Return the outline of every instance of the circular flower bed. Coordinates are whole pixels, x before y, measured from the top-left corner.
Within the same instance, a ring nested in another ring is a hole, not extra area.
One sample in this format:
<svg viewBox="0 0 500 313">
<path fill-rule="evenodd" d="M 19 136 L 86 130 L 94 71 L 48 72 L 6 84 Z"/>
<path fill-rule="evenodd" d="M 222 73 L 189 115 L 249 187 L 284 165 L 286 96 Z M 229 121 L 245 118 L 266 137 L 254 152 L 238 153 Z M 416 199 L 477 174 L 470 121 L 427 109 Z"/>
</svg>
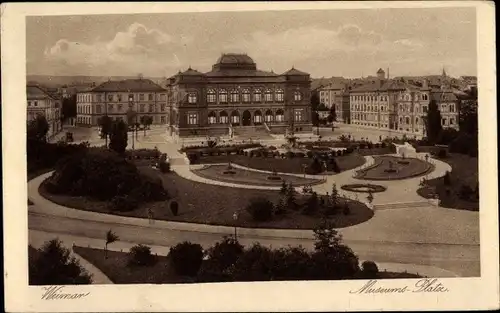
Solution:
<svg viewBox="0 0 500 313">
<path fill-rule="evenodd" d="M 356 192 L 369 193 L 374 193 L 383 192 L 387 190 L 387 188 L 383 186 L 379 185 L 367 184 L 346 184 L 348 185 L 343 185 L 342 184 L 341 189 L 348 191 Z"/>
</svg>

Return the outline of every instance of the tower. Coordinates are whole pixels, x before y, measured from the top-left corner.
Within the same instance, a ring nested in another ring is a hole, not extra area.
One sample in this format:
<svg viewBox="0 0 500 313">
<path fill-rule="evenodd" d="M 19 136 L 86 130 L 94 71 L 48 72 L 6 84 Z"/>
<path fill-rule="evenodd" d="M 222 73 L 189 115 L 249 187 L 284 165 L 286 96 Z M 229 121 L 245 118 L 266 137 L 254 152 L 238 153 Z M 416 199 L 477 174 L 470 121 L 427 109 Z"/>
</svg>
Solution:
<svg viewBox="0 0 500 313">
<path fill-rule="evenodd" d="M 379 70 L 377 72 L 377 77 L 382 80 L 385 79 L 385 73 L 380 67 Z"/>
</svg>

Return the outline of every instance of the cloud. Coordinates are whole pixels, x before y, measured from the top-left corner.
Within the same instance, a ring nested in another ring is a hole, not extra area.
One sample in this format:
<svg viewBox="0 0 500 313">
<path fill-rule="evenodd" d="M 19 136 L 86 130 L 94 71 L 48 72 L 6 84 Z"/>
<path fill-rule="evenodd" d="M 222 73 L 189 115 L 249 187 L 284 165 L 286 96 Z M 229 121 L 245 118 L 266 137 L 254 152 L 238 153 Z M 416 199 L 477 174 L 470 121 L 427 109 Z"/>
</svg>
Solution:
<svg viewBox="0 0 500 313">
<path fill-rule="evenodd" d="M 145 69 L 151 69 L 158 73 L 160 69 L 165 69 L 167 63 L 172 60 L 175 64 L 179 62 L 174 53 L 184 45 L 188 44 L 193 40 L 189 37 L 173 36 L 156 29 L 148 28 L 142 24 L 134 23 L 128 27 L 127 31 L 117 33 L 111 40 L 107 41 L 97 40 L 92 43 L 76 42 L 65 39 L 58 40 L 52 47 L 45 49 L 44 55 L 47 61 L 52 63 L 56 62 L 77 68 L 75 69 L 87 68 L 85 69 L 104 67 L 111 72 L 125 70 L 142 72 Z"/>
</svg>

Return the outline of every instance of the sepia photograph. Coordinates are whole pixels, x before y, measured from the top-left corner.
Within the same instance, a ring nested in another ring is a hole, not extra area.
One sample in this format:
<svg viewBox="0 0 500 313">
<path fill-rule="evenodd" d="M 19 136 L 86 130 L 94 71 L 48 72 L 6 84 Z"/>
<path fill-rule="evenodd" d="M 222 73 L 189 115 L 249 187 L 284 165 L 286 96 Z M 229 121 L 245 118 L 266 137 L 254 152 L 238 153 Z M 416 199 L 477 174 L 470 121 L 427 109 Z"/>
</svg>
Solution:
<svg viewBox="0 0 500 313">
<path fill-rule="evenodd" d="M 215 8 L 215 3 L 194 6 L 175 4 L 134 4 L 126 11 L 124 4 L 107 5 L 108 11 L 82 4 L 81 11 L 69 4 L 57 14 L 49 10 L 16 18 L 25 43 L 16 56 L 23 68 L 8 83 L 17 88 L 2 99 L 2 117 L 17 109 L 18 132 L 2 131 L 5 142 L 22 146 L 7 175 L 17 176 L 16 185 L 4 185 L 4 191 L 17 192 L 11 219 L 22 216 L 17 259 L 35 302 L 62 310 L 58 303 L 83 312 L 92 301 L 103 310 L 97 295 L 113 288 L 115 310 L 188 310 L 189 301 L 197 302 L 209 297 L 206 293 L 195 298 L 199 290 L 231 300 L 231 289 L 246 303 L 261 301 L 248 290 L 275 282 L 267 297 L 292 297 L 306 286 L 284 291 L 295 283 L 318 284 L 351 298 L 341 309 L 354 310 L 353 302 L 385 297 L 372 310 L 391 310 L 389 301 L 398 306 L 402 296 L 435 297 L 467 296 L 464 285 L 454 290 L 454 281 L 471 281 L 468 288 L 491 288 L 487 305 L 498 305 L 498 256 L 488 257 L 484 247 L 498 251 L 497 163 L 496 156 L 494 64 L 481 64 L 481 60 L 494 60 L 493 36 L 480 31 L 479 4 L 435 6 L 381 5 L 320 8 L 312 2 L 299 8 L 245 3 L 232 10 Z M 157 288 L 175 288 L 180 305 L 156 304 L 171 296 Z M 242 310 L 235 295 L 233 307 L 211 299 L 209 309 Z M 269 303 L 261 309 L 294 310 L 308 307 L 284 307 Z M 147 296 L 144 306 L 125 307 L 125 303 L 141 302 Z M 6 47 L 2 33 L 2 67 Z M 11 67 L 2 72 L 2 80 L 12 71 Z M 488 285 L 480 282 L 488 270 Z M 426 307 L 414 300 L 413 309 Z M 491 57 L 478 53 L 490 48 Z M 326 304 L 310 308 L 334 309 Z M 481 39 L 492 45 L 480 48 Z M 310 291 L 309 302 L 319 295 Z M 493 12 L 493 4 L 481 9 Z M 481 222 L 488 213 L 489 225 Z"/>
</svg>

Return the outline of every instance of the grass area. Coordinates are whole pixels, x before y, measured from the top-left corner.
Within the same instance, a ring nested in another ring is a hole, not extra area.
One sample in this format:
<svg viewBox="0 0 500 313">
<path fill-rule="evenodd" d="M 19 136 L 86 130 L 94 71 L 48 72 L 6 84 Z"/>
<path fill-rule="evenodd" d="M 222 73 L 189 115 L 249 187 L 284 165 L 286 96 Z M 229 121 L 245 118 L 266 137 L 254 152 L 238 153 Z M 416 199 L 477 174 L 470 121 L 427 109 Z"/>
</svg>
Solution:
<svg viewBox="0 0 500 313">
<path fill-rule="evenodd" d="M 270 171 L 274 170 L 278 172 L 299 174 L 303 174 L 304 170 L 304 165 L 309 166 L 313 160 L 307 157 L 301 158 L 296 157 L 292 158 L 285 158 L 285 159 L 269 157 L 253 157 L 241 155 L 231 155 L 231 162 L 243 166 L 255 169 Z M 336 161 L 341 171 L 349 170 L 360 166 L 364 164 L 365 160 L 363 156 L 355 152 L 350 154 L 336 157 Z M 208 164 L 213 163 L 228 163 L 228 156 L 204 156 L 199 159 L 198 163 L 204 163 Z"/>
<path fill-rule="evenodd" d="M 160 176 L 164 186 L 171 196 L 179 205 L 179 214 L 175 217 L 170 210 L 168 201 L 143 204 L 137 209 L 126 212 L 110 211 L 110 205 L 104 201 L 97 201 L 83 197 L 75 197 L 63 195 L 54 195 L 47 192 L 43 183 L 39 189 L 40 194 L 49 200 L 61 205 L 83 210 L 134 217 L 147 218 L 147 209 L 151 207 L 155 219 L 218 225 L 234 225 L 233 215 L 236 210 L 239 214 L 237 225 L 241 227 L 258 228 L 305 229 L 314 229 L 321 220 L 321 216 L 307 216 L 298 211 L 291 211 L 287 214 L 278 216 L 268 222 L 255 222 L 245 209 L 252 198 L 263 197 L 277 203 L 281 196 L 278 191 L 270 190 L 258 190 L 234 188 L 200 183 L 185 179 L 174 173 L 161 174 L 160 172 L 149 167 L 139 167 L 142 173 L 155 177 Z M 364 222 L 373 217 L 373 211 L 360 202 L 350 201 L 350 215 L 338 214 L 330 218 L 339 229 Z M 297 198 L 298 203 L 305 201 L 299 194 Z"/>
<path fill-rule="evenodd" d="M 380 156 L 374 158 L 375 160 L 374 164 L 368 168 L 358 172 L 356 178 L 368 180 L 396 180 L 405 179 L 422 175 L 424 175 L 433 169 L 433 165 L 425 161 L 414 158 L 401 158 L 389 156 Z"/>
<path fill-rule="evenodd" d="M 417 193 L 424 198 L 432 198 L 434 194 L 437 194 L 440 200 L 440 206 L 450 208 L 475 211 L 479 211 L 479 198 L 476 198 L 474 194 L 467 200 L 460 197 L 461 189 L 467 186 L 474 192 L 479 181 L 478 170 L 478 158 L 462 154 L 453 153 L 449 153 L 447 157 L 440 160 L 447 163 L 453 168 L 450 174 L 450 185 L 446 186 L 443 177 L 426 181 L 428 185 L 417 190 Z"/>
<path fill-rule="evenodd" d="M 52 169 L 54 168 L 41 168 L 43 169 L 39 169 L 28 172 L 27 177 L 27 181 L 29 181 L 39 176 L 49 172 L 54 170 Z"/>
<path fill-rule="evenodd" d="M 76 246 L 74 251 L 99 269 L 115 284 L 135 284 L 139 283 L 144 284 L 179 283 L 194 282 L 193 278 L 181 276 L 177 275 L 172 269 L 166 256 L 155 256 L 155 261 L 153 265 L 147 266 L 128 266 L 128 253 L 122 252 L 108 251 L 108 259 L 105 258 L 104 250 Z"/>
<path fill-rule="evenodd" d="M 108 259 L 105 258 L 104 250 L 77 246 L 74 249 L 75 252 L 99 269 L 115 284 L 155 284 L 178 283 L 196 283 L 196 277 L 181 276 L 175 273 L 168 261 L 167 256 L 155 256 L 155 264 L 148 266 L 128 266 L 128 253 L 122 252 L 108 251 Z M 377 274 L 379 279 L 404 279 L 419 278 L 423 277 L 416 274 L 401 272 L 394 272 L 382 271 Z"/>
<path fill-rule="evenodd" d="M 283 181 L 290 183 L 294 186 L 313 185 L 323 183 L 323 180 L 317 179 L 313 179 L 288 175 L 276 175 L 280 179 L 272 180 L 267 178 L 271 176 L 270 174 L 246 170 L 233 167 L 229 172 L 227 165 L 209 165 L 201 169 L 195 170 L 192 171 L 197 175 L 209 179 L 225 182 L 247 185 L 278 186 L 281 186 Z"/>
</svg>

